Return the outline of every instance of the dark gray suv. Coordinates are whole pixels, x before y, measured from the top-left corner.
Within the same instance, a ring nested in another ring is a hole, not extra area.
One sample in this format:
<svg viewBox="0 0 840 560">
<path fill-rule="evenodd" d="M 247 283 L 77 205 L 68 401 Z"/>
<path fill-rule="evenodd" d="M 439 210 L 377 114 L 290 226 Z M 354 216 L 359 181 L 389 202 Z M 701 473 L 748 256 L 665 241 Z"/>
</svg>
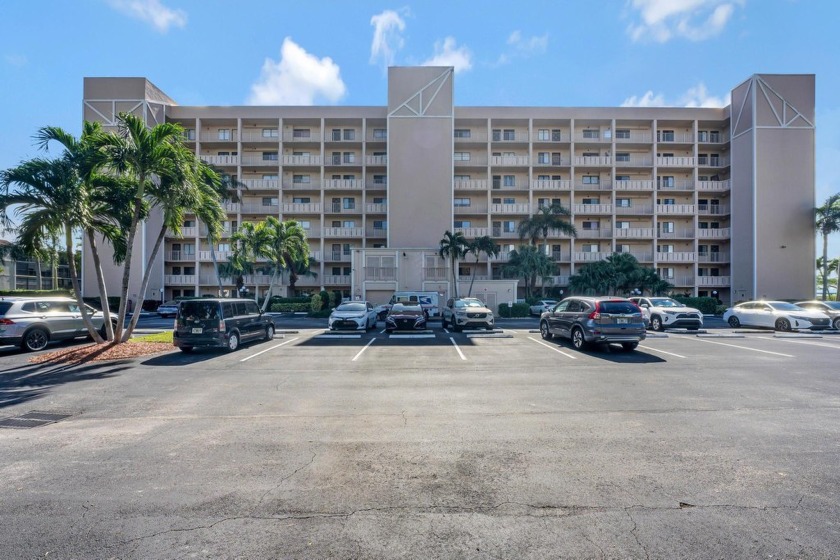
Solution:
<svg viewBox="0 0 840 560">
<path fill-rule="evenodd" d="M 589 344 L 620 343 L 625 350 L 630 351 L 635 349 L 641 341 L 646 338 L 646 331 L 642 313 L 639 307 L 628 299 L 613 297 L 573 297 L 565 298 L 552 309 L 541 314 L 540 332 L 543 339 L 552 339 L 555 335 L 570 339 L 574 347 L 580 350 Z"/>
<path fill-rule="evenodd" d="M 262 313 L 254 300 L 239 299 L 202 298 L 197 299 L 181 301 L 178 306 L 173 335 L 173 344 L 184 352 L 189 352 L 198 347 L 208 347 L 225 348 L 229 351 L 235 351 L 241 343 L 256 340 L 270 340 L 274 338 L 275 330 L 273 319 Z"/>
</svg>

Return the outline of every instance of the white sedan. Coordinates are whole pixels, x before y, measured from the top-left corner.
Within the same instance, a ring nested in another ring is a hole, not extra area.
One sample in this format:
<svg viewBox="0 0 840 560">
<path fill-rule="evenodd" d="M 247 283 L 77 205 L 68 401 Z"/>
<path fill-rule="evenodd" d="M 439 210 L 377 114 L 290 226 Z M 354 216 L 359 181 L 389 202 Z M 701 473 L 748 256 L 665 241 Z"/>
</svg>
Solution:
<svg viewBox="0 0 840 560">
<path fill-rule="evenodd" d="M 342 329 L 367 330 L 376 327 L 377 317 L 377 313 L 372 304 L 366 301 L 351 301 L 342 303 L 332 311 L 329 317 L 329 330 L 335 330 Z"/>
<path fill-rule="evenodd" d="M 764 327 L 773 328 L 780 331 L 789 331 L 793 329 L 825 329 L 830 328 L 831 322 L 828 316 L 823 313 L 806 309 L 791 303 L 780 301 L 752 301 L 739 304 L 726 310 L 722 318 L 733 328 L 743 326 Z"/>
<path fill-rule="evenodd" d="M 549 299 L 543 299 L 530 306 L 530 314 L 533 316 L 540 316 L 543 312 L 552 310 L 556 305 L 558 303 L 557 300 Z"/>
</svg>

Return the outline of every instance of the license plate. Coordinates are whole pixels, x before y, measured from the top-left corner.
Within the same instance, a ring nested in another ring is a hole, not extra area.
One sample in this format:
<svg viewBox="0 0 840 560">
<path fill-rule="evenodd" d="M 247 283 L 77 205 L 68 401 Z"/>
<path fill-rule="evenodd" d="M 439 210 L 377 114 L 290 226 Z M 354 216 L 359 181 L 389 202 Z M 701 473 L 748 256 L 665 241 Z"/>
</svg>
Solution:
<svg viewBox="0 0 840 560">
<path fill-rule="evenodd" d="M 627 324 L 629 323 L 629 319 L 627 318 L 617 318 L 616 321 L 617 324 Z"/>
<path fill-rule="evenodd" d="M 192 334 L 202 334 L 203 330 L 203 328 L 192 328 L 191 331 Z"/>
</svg>

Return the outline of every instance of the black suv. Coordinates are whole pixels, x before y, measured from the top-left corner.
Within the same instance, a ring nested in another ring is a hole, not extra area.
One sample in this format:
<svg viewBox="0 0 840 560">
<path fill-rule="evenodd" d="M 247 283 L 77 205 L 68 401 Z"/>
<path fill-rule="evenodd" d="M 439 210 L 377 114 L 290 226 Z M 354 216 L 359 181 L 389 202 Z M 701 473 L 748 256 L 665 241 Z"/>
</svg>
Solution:
<svg viewBox="0 0 840 560">
<path fill-rule="evenodd" d="M 173 344 L 184 352 L 189 352 L 198 347 L 222 347 L 232 352 L 238 348 L 240 343 L 255 340 L 270 340 L 274 338 L 275 328 L 273 320 L 262 313 L 255 301 L 246 299 L 203 298 L 179 302 L 174 329 Z"/>
</svg>

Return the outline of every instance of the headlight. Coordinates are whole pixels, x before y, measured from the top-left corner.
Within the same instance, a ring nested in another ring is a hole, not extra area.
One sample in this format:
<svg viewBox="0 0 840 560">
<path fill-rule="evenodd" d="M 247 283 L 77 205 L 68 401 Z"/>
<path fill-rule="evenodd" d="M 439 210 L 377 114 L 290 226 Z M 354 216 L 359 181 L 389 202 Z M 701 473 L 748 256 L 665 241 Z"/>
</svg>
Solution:
<svg viewBox="0 0 840 560">
<path fill-rule="evenodd" d="M 792 315 L 791 318 L 797 320 L 810 322 L 814 320 L 814 318 L 807 317 L 801 316 Z"/>
<path fill-rule="evenodd" d="M 468 313 L 466 311 L 462 310 L 456 310 L 454 314 L 460 316 L 464 316 Z"/>
</svg>

